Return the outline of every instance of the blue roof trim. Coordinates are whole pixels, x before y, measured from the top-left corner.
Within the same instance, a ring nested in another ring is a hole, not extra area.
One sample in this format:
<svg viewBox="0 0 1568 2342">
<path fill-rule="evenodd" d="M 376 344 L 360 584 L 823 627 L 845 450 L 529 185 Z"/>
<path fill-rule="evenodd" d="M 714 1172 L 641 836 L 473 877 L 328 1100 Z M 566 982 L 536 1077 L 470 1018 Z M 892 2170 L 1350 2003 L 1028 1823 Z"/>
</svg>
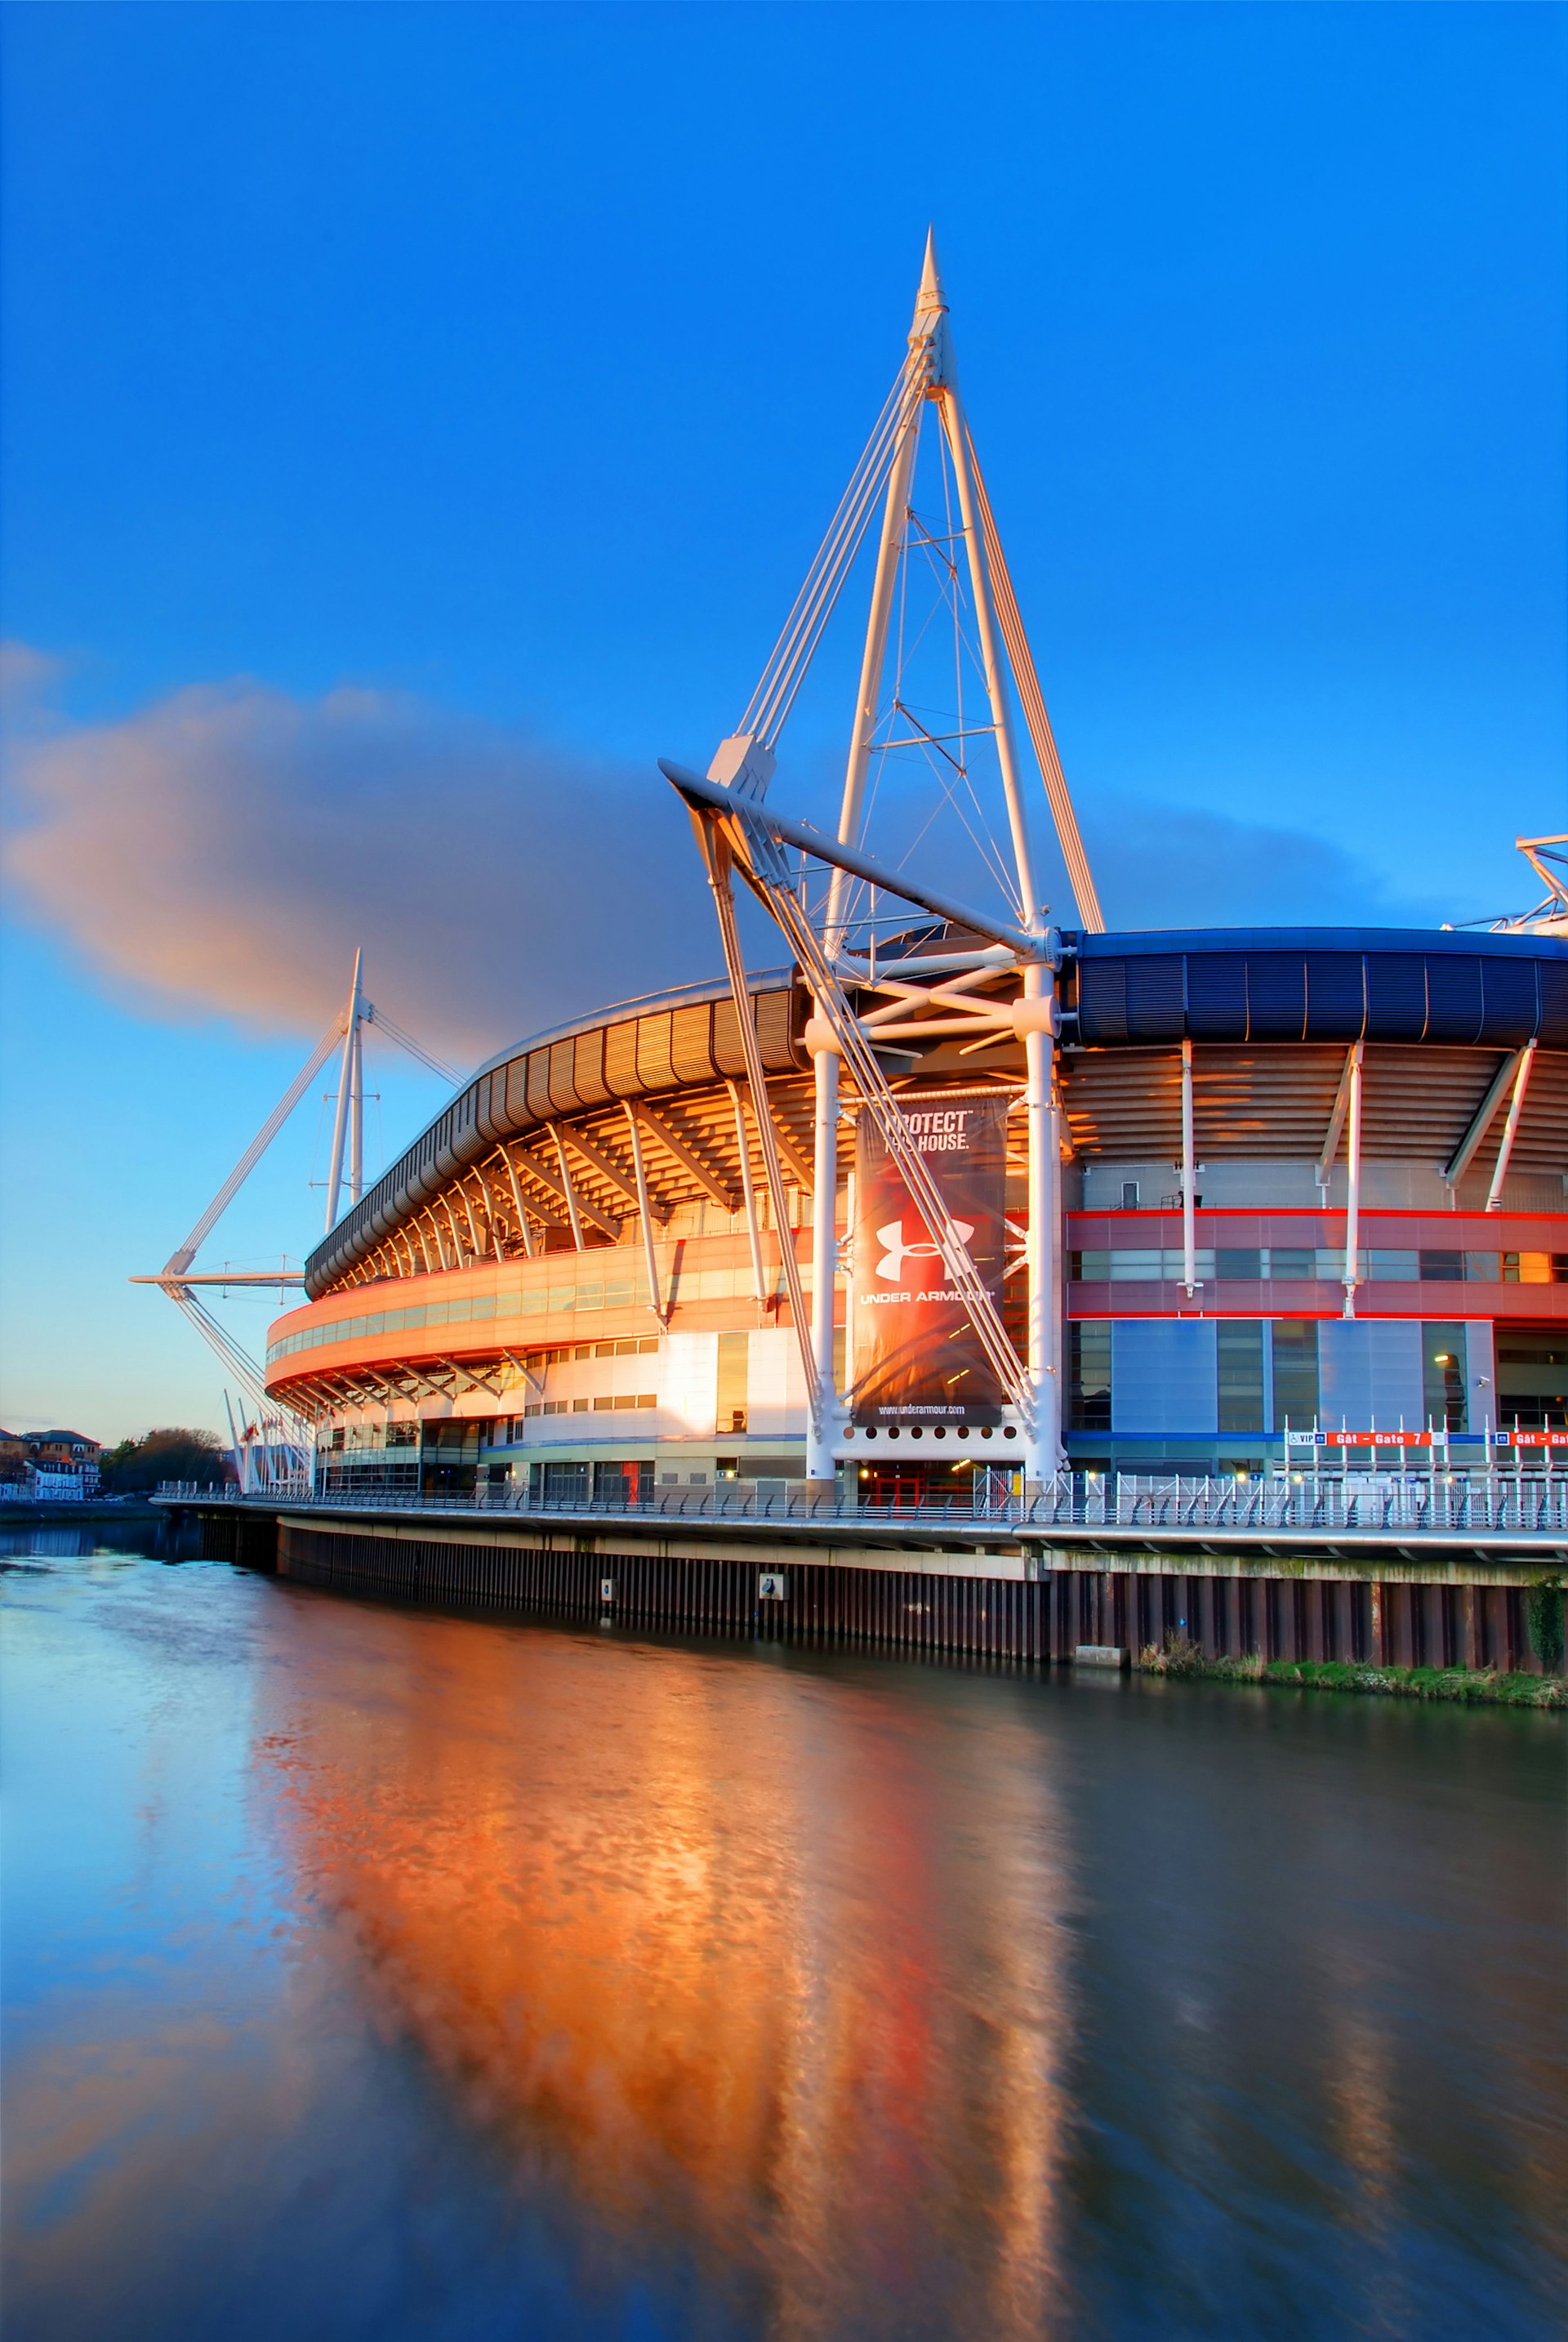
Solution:
<svg viewBox="0 0 1568 2342">
<path fill-rule="evenodd" d="M 1253 1043 L 1383 1041 L 1511 1049 L 1535 1039 L 1553 1048 L 1568 1048 L 1568 945 L 1559 939 L 1423 930 L 1245 929 L 1086 936 L 1065 971 L 1064 1005 L 1076 1012 L 1078 1039 L 1093 1046 L 1161 1045 L 1182 1039 Z"/>
<path fill-rule="evenodd" d="M 1568 940 L 1546 936 L 1441 929 L 1274 927 L 1230 928 L 1093 934 L 1064 930 L 1064 937 L 1079 958 L 1132 957 L 1176 953 L 1219 954 L 1297 950 L 1503 956 L 1568 960 Z"/>
</svg>

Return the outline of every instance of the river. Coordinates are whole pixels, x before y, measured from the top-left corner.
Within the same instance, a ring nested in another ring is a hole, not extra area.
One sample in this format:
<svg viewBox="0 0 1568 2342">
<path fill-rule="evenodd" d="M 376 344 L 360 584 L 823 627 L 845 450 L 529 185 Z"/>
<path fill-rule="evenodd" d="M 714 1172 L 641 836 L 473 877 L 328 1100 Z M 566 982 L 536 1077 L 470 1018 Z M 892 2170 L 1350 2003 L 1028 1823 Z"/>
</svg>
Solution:
<svg viewBox="0 0 1568 2342">
<path fill-rule="evenodd" d="M 1568 2156 L 1563 1717 L 1201 1684 L 924 1665 L 772 1644 L 695 1644 L 578 1624 L 476 1619 L 369 1605 L 212 1565 L 96 1549 L 89 1528 L 4 1540 L 6 2297 L 9 2342 L 429 2342 L 984 2337 L 1556 2337 L 1563 2329 Z"/>
</svg>

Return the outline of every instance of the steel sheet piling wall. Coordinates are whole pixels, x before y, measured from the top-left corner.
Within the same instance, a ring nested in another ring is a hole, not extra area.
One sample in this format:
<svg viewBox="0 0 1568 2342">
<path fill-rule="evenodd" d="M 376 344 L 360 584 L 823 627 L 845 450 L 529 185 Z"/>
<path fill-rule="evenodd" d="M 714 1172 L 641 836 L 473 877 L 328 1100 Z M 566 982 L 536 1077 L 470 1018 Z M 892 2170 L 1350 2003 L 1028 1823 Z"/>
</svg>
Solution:
<svg viewBox="0 0 1568 2342">
<path fill-rule="evenodd" d="M 760 1623 L 797 1636 L 860 1640 L 894 1647 L 1039 1662 L 1064 1656 L 1064 1641 L 1051 1631 L 1059 1576 L 1033 1582 L 932 1576 L 926 1573 L 842 1568 L 788 1558 L 788 1603 L 763 1605 L 758 1599 L 759 1564 L 731 1559 L 554 1550 L 334 1532 L 287 1523 L 280 1525 L 278 1568 L 285 1577 L 394 1598 L 603 1616 L 674 1630 L 749 1636 Z M 614 1582 L 614 1597 L 604 1602 L 600 1586 L 606 1577 Z"/>
<path fill-rule="evenodd" d="M 588 1536 L 555 1547 L 322 1528 L 295 1521 L 246 1522 L 215 1510 L 203 1515 L 203 1548 L 207 1556 L 269 1567 L 290 1580 L 388 1599 L 471 1608 L 589 1616 L 678 1633 L 746 1637 L 762 1631 L 793 1640 L 860 1643 L 886 1649 L 1033 1664 L 1068 1660 L 1078 1643 L 1115 1644 L 1134 1651 L 1185 1634 L 1209 1656 L 1342 1660 L 1404 1667 L 1459 1665 L 1539 1672 L 1528 1642 L 1523 1591 L 1499 1584 L 1433 1585 L 1347 1574 L 1343 1579 L 1101 1569 L 1051 1569 L 1034 1578 L 996 1579 L 893 1568 L 850 1567 L 784 1557 L 788 1600 L 760 1602 L 758 1578 L 768 1560 L 603 1550 Z M 603 1580 L 613 1580 L 613 1598 L 602 1599 Z"/>
</svg>

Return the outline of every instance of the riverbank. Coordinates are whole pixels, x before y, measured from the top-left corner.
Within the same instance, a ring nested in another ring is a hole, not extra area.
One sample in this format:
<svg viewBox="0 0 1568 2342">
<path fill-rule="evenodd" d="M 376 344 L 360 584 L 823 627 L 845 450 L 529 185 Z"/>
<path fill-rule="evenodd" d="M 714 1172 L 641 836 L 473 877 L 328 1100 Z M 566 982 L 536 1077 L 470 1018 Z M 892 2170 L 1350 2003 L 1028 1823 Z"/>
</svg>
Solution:
<svg viewBox="0 0 1568 2342">
<path fill-rule="evenodd" d="M 14 1501 L 0 1504 L 0 1527 L 55 1527 L 112 1523 L 126 1526 L 156 1526 L 165 1516 L 148 1497 L 127 1500 L 104 1499 L 74 1502 Z"/>
<path fill-rule="evenodd" d="M 1540 1708 L 1568 1709 L 1568 1679 L 1561 1676 L 1451 1667 L 1401 1667 L 1343 1662 L 1266 1660 L 1256 1655 L 1240 1658 L 1205 1656 L 1193 1647 L 1146 1647 L 1139 1654 L 1140 1670 L 1154 1674 L 1386 1696 Z"/>
</svg>

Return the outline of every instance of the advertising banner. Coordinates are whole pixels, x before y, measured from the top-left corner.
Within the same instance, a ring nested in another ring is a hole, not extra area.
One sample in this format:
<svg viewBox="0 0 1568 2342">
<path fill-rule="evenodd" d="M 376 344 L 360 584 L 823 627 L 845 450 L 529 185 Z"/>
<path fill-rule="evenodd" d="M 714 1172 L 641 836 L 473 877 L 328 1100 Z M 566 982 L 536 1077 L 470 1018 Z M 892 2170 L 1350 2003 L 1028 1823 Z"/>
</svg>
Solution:
<svg viewBox="0 0 1568 2342">
<path fill-rule="evenodd" d="M 1004 1395 L 958 1292 L 946 1275 L 938 1249 L 871 1116 L 862 1113 L 857 1127 L 855 1216 L 852 1251 L 853 1327 L 850 1401 L 855 1424 L 864 1426 L 997 1422 Z M 901 1097 L 899 1111 L 994 1303 L 1000 1307 L 1004 1264 L 1005 1140 L 1008 1099 L 996 1092 L 946 1093 Z"/>
<path fill-rule="evenodd" d="M 1313 1446 L 1391 1448 L 1439 1446 L 1447 1447 L 1448 1435 L 1445 1429 L 1352 1430 L 1343 1427 L 1306 1431 L 1286 1430 L 1285 1437 L 1288 1447 Z"/>
</svg>

